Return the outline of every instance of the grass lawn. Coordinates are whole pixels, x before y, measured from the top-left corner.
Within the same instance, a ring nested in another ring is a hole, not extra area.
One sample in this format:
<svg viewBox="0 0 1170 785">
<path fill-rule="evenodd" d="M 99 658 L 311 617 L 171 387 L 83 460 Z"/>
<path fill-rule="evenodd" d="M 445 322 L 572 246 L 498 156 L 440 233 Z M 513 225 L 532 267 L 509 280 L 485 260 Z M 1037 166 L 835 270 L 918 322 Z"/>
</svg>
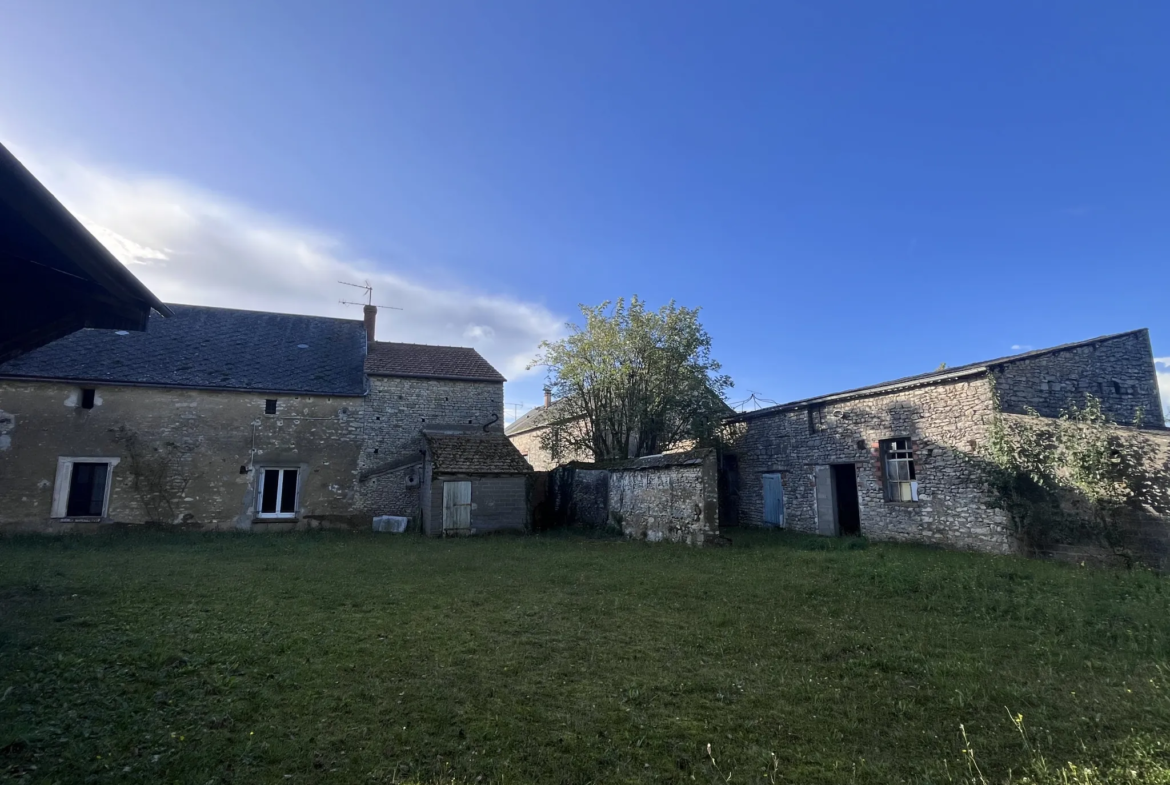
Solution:
<svg viewBox="0 0 1170 785">
<path fill-rule="evenodd" d="M 310 782 L 748 782 L 837 783 L 1007 781 L 1170 782 L 1170 581 L 1145 572 L 1119 572 L 901 546 L 736 532 L 731 547 L 704 549 L 558 536 L 433 540 L 393 535 L 124 535 L 0 540 L 0 776 L 19 782 L 305 783 Z M 1021 715 L 1031 753 L 1010 715 Z"/>
</svg>

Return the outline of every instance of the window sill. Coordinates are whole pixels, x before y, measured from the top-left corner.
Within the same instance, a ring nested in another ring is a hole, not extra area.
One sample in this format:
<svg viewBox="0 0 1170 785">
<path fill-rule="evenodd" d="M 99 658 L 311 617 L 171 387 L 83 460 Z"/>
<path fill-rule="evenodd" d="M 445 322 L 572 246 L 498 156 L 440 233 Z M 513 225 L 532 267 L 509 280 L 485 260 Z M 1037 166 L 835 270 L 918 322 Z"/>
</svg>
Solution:
<svg viewBox="0 0 1170 785">
<path fill-rule="evenodd" d="M 299 515 L 287 515 L 285 516 L 261 516 L 254 517 L 252 521 L 254 524 L 277 523 L 295 523 L 300 520 Z"/>
<path fill-rule="evenodd" d="M 79 523 L 99 523 L 108 522 L 111 520 L 104 516 L 65 516 L 52 518 L 50 519 L 57 522 L 68 523 L 74 522 Z"/>
<path fill-rule="evenodd" d="M 919 506 L 921 502 L 919 501 L 907 501 L 885 500 L 886 505 L 897 507 L 912 507 Z"/>
</svg>

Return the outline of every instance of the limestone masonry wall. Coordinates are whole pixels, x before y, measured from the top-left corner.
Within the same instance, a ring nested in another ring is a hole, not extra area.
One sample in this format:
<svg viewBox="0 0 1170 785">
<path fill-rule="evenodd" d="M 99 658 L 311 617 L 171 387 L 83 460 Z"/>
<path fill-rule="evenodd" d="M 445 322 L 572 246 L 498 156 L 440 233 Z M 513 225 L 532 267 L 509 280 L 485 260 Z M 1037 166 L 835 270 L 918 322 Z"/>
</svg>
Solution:
<svg viewBox="0 0 1170 785">
<path fill-rule="evenodd" d="M 363 443 L 359 460 L 360 472 L 367 473 L 393 463 L 417 457 L 417 465 L 402 467 L 361 481 L 358 485 L 358 506 L 369 515 L 418 516 L 423 502 L 419 493 L 424 445 L 421 433 L 423 429 L 437 430 L 446 427 L 476 428 L 485 426 L 498 431 L 503 429 L 503 384 L 499 382 L 480 382 L 386 377 L 370 376 L 370 388 L 363 411 Z"/>
<path fill-rule="evenodd" d="M 1137 408 L 1142 410 L 1143 423 L 1148 426 L 1161 426 L 1163 422 L 1156 374 L 1148 332 L 1142 330 L 1095 343 L 1004 364 L 993 370 L 1002 411 L 1015 414 L 1023 413 L 1029 406 L 1045 417 L 1056 417 L 1072 403 L 1083 406 L 1086 392 L 1100 398 L 1104 411 L 1120 424 L 1133 424 Z"/>
<path fill-rule="evenodd" d="M 0 530 L 68 531 L 80 523 L 50 518 L 59 457 L 117 458 L 110 477 L 108 521 L 143 523 L 150 517 L 135 484 L 136 470 L 125 437 L 132 436 L 147 468 L 169 459 L 171 480 L 167 488 L 174 514 L 160 522 L 209 529 L 336 526 L 361 525 L 354 513 L 355 484 L 362 427 L 362 398 L 357 398 L 108 386 L 97 387 L 93 409 L 80 406 L 81 387 L 65 383 L 0 380 Z M 254 521 L 257 469 L 266 465 L 301 469 L 300 514 L 296 520 L 271 523 Z M 277 415 L 265 415 L 265 399 L 277 397 Z"/>
<path fill-rule="evenodd" d="M 668 541 L 699 545 L 712 542 L 719 537 L 718 468 L 715 450 L 701 450 L 668 459 L 661 464 L 648 467 L 613 469 L 609 472 L 608 495 L 609 519 L 620 525 L 624 536 L 652 541 Z"/>
<path fill-rule="evenodd" d="M 834 464 L 853 464 L 856 468 L 862 535 L 875 539 L 934 543 L 948 547 L 1004 552 L 1016 549 L 1006 514 L 986 506 L 987 498 L 976 468 L 961 456 L 985 440 L 993 415 L 992 387 L 986 376 L 815 406 L 781 410 L 731 425 L 732 450 L 739 458 L 741 524 L 763 526 L 763 473 L 780 473 L 784 499 L 784 525 L 797 531 L 817 532 L 814 468 Z M 885 499 L 878 441 L 906 436 L 912 440 L 919 492 L 918 502 L 892 502 Z"/>
</svg>

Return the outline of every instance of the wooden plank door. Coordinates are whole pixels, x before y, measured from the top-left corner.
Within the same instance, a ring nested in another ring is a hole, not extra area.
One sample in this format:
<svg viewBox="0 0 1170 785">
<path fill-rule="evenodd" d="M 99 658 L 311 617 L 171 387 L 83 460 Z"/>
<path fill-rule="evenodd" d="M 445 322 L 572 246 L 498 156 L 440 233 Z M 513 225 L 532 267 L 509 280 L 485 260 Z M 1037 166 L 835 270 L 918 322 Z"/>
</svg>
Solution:
<svg viewBox="0 0 1170 785">
<path fill-rule="evenodd" d="M 763 474 L 764 512 L 764 523 L 768 526 L 784 526 L 784 501 L 781 475 L 777 473 Z"/>
<path fill-rule="evenodd" d="M 443 532 L 465 532 L 470 530 L 471 508 L 471 481 L 448 481 L 443 483 Z"/>
<path fill-rule="evenodd" d="M 817 533 L 826 536 L 837 536 L 839 532 L 832 469 L 828 465 L 815 467 L 815 493 L 817 525 Z"/>
</svg>

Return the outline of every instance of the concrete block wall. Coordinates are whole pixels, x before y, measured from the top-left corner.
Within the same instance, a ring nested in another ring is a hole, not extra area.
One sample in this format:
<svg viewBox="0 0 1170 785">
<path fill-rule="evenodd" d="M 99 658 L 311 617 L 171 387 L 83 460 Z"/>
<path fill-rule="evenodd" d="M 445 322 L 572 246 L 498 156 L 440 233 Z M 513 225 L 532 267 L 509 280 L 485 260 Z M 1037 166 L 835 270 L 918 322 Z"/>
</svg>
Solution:
<svg viewBox="0 0 1170 785">
<path fill-rule="evenodd" d="M 1087 392 L 1101 399 L 1104 411 L 1120 424 L 1133 424 L 1137 408 L 1142 410 L 1144 425 L 1161 427 L 1163 420 L 1156 373 L 1148 331 L 1140 330 L 1105 340 L 1004 364 L 992 370 L 1003 412 L 1021 414 L 1029 407 L 1046 417 L 1056 417 L 1072 403 L 1083 406 Z"/>
<path fill-rule="evenodd" d="M 472 485 L 471 492 L 471 531 L 476 534 L 506 531 L 526 531 L 528 524 L 528 475 L 491 476 L 434 474 L 432 482 L 429 503 L 430 513 L 427 517 L 426 534 L 441 535 L 443 531 L 443 483 L 449 481 L 470 481 Z"/>
<path fill-rule="evenodd" d="M 931 543 L 956 548 L 1008 553 L 1017 547 L 1005 512 L 988 507 L 986 493 L 976 468 L 963 457 L 985 440 L 994 414 L 991 384 L 986 377 L 977 377 L 826 404 L 818 408 L 800 407 L 764 414 L 730 426 L 728 434 L 740 468 L 739 516 L 742 525 L 763 526 L 763 473 L 780 473 L 783 488 L 786 527 L 815 534 L 817 523 L 814 473 L 817 466 L 846 463 L 856 466 L 862 535 L 875 539 Z M 906 436 L 912 440 L 919 491 L 919 502 L 886 502 L 878 441 Z"/>
<path fill-rule="evenodd" d="M 355 513 L 355 486 L 363 423 L 361 398 L 108 386 L 97 386 L 93 409 L 80 407 L 81 386 L 64 383 L 2 380 L 0 392 L 0 530 L 68 531 L 77 524 L 50 518 L 58 457 L 120 458 L 111 472 L 108 521 L 146 523 L 148 514 L 135 485 L 134 464 L 118 429 L 132 433 L 145 456 L 174 454 L 172 488 L 183 492 L 172 499 L 174 519 L 158 522 L 208 529 L 246 529 L 277 526 L 302 528 L 363 525 L 362 515 Z M 254 521 L 257 468 L 266 465 L 301 468 L 300 514 L 296 520 L 275 524 Z M 265 400 L 277 398 L 277 415 L 265 415 Z"/>
</svg>

